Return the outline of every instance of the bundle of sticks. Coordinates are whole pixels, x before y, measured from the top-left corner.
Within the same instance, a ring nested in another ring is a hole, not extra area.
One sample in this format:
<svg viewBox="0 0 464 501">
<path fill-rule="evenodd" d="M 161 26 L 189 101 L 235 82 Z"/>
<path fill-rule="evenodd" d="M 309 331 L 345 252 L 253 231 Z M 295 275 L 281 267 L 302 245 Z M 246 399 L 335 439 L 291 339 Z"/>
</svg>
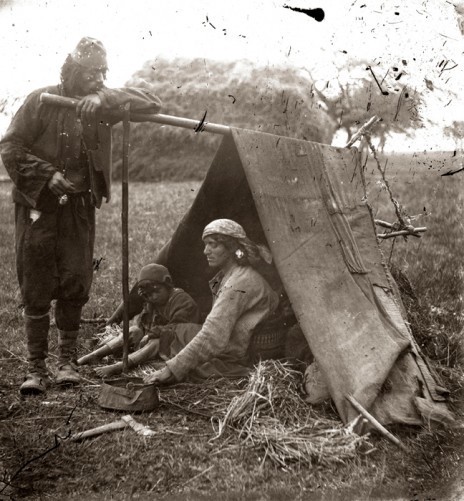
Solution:
<svg viewBox="0 0 464 501">
<path fill-rule="evenodd" d="M 405 237 L 409 236 L 413 236 L 419 238 L 421 233 L 425 232 L 428 229 L 425 227 L 415 227 L 411 225 L 401 225 L 398 223 L 390 223 L 379 219 L 375 219 L 375 224 L 384 228 L 391 230 L 377 235 L 378 238 L 383 239 L 391 238 L 401 236 Z"/>
</svg>

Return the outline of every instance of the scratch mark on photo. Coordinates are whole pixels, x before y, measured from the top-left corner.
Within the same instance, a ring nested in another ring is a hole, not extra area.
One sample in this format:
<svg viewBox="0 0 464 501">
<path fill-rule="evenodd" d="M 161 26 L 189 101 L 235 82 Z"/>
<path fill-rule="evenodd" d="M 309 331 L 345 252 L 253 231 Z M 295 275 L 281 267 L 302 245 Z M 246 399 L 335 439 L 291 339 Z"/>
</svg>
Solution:
<svg viewBox="0 0 464 501">
<path fill-rule="evenodd" d="M 378 80 L 371 67 L 372 66 L 368 66 L 366 69 L 370 71 L 376 83 L 379 88 L 379 89 L 383 96 L 384 95 L 389 95 L 388 91 L 384 91 L 381 86 L 381 85 Z"/>
<path fill-rule="evenodd" d="M 201 120 L 197 126 L 195 127 L 194 131 L 197 132 L 202 132 L 204 129 L 205 125 L 205 121 L 207 113 L 207 111 L 206 110 Z"/>
</svg>

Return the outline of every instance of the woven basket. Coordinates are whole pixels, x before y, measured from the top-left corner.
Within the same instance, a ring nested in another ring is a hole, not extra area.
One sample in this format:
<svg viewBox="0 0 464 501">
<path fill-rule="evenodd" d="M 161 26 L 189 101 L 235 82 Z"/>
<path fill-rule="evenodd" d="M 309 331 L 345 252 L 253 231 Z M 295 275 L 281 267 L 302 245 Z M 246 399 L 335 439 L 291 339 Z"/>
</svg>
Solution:
<svg viewBox="0 0 464 501">
<path fill-rule="evenodd" d="M 153 411 L 159 404 L 159 400 L 156 388 L 153 384 L 144 384 L 142 378 L 132 377 L 126 377 L 117 379 L 104 381 L 101 387 L 98 403 L 101 407 L 107 409 L 134 412 Z"/>
<path fill-rule="evenodd" d="M 260 360 L 277 359 L 283 357 L 284 353 L 286 333 L 286 329 L 281 328 L 274 326 L 262 327 L 259 331 L 254 333 L 250 343 L 249 352 L 250 359 L 253 364 Z"/>
</svg>

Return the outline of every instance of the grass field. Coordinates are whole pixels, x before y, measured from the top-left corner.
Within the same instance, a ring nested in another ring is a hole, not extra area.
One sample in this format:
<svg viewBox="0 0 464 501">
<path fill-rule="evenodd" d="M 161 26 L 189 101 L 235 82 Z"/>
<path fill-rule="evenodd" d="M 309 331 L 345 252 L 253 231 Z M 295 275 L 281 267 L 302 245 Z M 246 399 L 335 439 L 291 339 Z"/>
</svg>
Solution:
<svg viewBox="0 0 464 501">
<path fill-rule="evenodd" d="M 80 389 L 66 391 L 50 390 L 45 397 L 22 399 L 17 391 L 25 370 L 25 349 L 14 265 L 13 209 L 9 197 L 10 185 L 4 182 L 0 187 L 0 274 L 3 285 L 0 294 L 0 318 L 2 333 L 0 340 L 0 441 L 1 445 L 0 480 L 0 498 L 59 499 L 224 499 L 268 500 L 273 499 L 451 499 L 448 489 L 463 467 L 462 433 L 458 430 L 394 430 L 411 451 L 406 455 L 384 440 L 374 436 L 370 439 L 375 450 L 366 455 L 365 451 L 336 466 L 326 467 L 315 462 L 311 468 L 297 464 L 279 467 L 262 457 L 259 449 L 236 447 L 230 438 L 220 441 L 211 440 L 215 434 L 209 414 L 186 409 L 186 402 L 201 401 L 199 408 L 205 410 L 226 388 L 220 384 L 200 389 L 185 384 L 161 390 L 161 407 L 153 412 L 139 415 L 137 419 L 161 433 L 148 440 L 126 431 L 103 435 L 97 439 L 80 443 L 66 443 L 57 438 L 118 419 L 120 415 L 103 411 L 97 404 L 99 382 L 91 368 L 83 368 L 84 382 Z M 463 261 L 459 254 L 464 245 L 462 176 L 441 178 L 433 171 L 414 170 L 414 166 L 400 165 L 389 172 L 393 190 L 410 215 L 422 214 L 414 225 L 427 226 L 428 231 L 421 239 L 396 242 L 393 250 L 391 241 L 383 241 L 384 256 L 407 274 L 415 290 L 417 301 L 410 309 L 419 342 L 451 389 L 453 408 L 459 414 L 458 400 L 462 398 L 463 366 L 461 355 Z M 195 195 L 200 183 L 132 184 L 130 198 L 130 274 L 133 281 L 140 266 L 150 261 L 170 235 Z M 120 299 L 120 190 L 116 187 L 113 201 L 99 212 L 95 258 L 102 260 L 95 274 L 91 299 L 84 309 L 83 317 L 108 316 Z M 368 174 L 370 200 L 377 218 L 394 221 L 386 194 L 375 174 Z M 85 326 L 79 351 L 86 352 L 93 344 L 94 328 Z M 55 363 L 56 334 L 52 328 L 51 367 Z M 329 405 L 324 411 L 327 418 L 336 419 L 334 411 Z"/>
</svg>

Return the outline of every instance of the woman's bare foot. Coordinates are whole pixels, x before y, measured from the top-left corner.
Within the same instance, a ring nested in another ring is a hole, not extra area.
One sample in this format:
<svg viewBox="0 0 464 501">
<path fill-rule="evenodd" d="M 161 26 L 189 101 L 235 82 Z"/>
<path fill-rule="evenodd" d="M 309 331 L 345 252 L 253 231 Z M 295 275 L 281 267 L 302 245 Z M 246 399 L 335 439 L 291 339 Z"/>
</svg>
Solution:
<svg viewBox="0 0 464 501">
<path fill-rule="evenodd" d="M 96 371 L 97 375 L 103 378 L 119 374 L 122 372 L 122 363 L 117 363 L 112 365 L 97 367 L 95 369 L 95 373 Z"/>
</svg>

